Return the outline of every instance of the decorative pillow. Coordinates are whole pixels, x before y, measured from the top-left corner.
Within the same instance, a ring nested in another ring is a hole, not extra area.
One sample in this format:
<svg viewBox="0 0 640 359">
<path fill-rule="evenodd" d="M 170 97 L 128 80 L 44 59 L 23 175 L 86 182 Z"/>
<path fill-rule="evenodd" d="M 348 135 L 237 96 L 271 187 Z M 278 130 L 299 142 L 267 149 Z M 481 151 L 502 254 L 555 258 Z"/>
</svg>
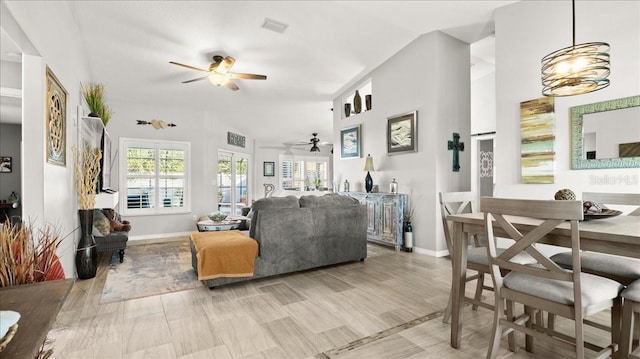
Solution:
<svg viewBox="0 0 640 359">
<path fill-rule="evenodd" d="M 110 232 L 110 222 L 108 218 L 103 214 L 102 210 L 96 209 L 94 210 L 93 229 L 93 236 L 103 237 L 107 236 Z"/>
</svg>

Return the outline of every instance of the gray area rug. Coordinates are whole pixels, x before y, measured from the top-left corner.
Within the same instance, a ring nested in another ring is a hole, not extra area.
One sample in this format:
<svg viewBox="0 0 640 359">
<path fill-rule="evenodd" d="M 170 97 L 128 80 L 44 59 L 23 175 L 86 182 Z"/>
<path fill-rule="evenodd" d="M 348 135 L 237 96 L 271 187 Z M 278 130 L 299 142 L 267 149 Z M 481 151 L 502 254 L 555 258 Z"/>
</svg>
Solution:
<svg viewBox="0 0 640 359">
<path fill-rule="evenodd" d="M 162 243 L 128 246 L 126 250 L 125 258 L 123 264 L 112 260 L 101 298 L 102 303 L 126 300 L 197 288 L 202 286 L 191 266 L 191 256 L 189 247 L 188 236 L 184 240 Z"/>
</svg>

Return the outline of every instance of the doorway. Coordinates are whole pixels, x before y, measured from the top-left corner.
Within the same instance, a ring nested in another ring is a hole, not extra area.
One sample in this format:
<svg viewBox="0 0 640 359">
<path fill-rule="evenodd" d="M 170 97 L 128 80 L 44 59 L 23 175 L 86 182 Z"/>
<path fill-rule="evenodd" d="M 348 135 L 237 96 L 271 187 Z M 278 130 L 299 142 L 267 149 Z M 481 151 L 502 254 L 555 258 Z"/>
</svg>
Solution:
<svg viewBox="0 0 640 359">
<path fill-rule="evenodd" d="M 218 211 L 225 214 L 233 214 L 242 215 L 242 208 L 250 206 L 251 195 L 248 184 L 250 183 L 249 173 L 250 163 L 249 155 L 223 151 L 219 151 L 217 164 L 218 206 Z"/>
</svg>

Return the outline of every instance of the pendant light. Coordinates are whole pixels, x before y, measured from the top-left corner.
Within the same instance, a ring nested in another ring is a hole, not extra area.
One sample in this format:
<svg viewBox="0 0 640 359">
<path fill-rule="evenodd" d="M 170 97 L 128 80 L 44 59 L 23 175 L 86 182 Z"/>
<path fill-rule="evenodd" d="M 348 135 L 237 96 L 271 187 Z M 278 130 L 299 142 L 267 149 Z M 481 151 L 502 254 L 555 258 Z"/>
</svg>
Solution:
<svg viewBox="0 0 640 359">
<path fill-rule="evenodd" d="M 572 0 L 573 45 L 548 54 L 542 60 L 542 75 L 543 95 L 554 97 L 569 96 L 583 94 L 599 90 L 609 86 L 609 44 L 602 42 L 585 43 L 576 45 L 575 40 L 575 0 Z"/>
</svg>

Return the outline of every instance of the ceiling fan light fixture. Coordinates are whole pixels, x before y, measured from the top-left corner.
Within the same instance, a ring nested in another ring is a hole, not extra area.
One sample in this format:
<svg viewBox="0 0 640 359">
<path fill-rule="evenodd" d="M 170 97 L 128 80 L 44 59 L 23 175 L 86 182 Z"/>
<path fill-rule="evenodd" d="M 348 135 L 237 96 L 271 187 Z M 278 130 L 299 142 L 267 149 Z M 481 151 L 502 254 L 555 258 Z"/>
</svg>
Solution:
<svg viewBox="0 0 640 359">
<path fill-rule="evenodd" d="M 544 96 L 556 97 L 578 95 L 596 91 L 609 86 L 610 62 L 610 47 L 608 43 L 598 42 L 575 44 L 575 0 L 572 0 L 573 38 L 573 45 L 553 52 L 545 56 L 542 60 L 542 82 L 543 88 L 542 92 Z"/>
<path fill-rule="evenodd" d="M 216 72 L 212 72 L 208 75 L 208 79 L 210 83 L 217 86 L 221 86 L 226 85 L 229 80 L 228 76 Z"/>
</svg>

